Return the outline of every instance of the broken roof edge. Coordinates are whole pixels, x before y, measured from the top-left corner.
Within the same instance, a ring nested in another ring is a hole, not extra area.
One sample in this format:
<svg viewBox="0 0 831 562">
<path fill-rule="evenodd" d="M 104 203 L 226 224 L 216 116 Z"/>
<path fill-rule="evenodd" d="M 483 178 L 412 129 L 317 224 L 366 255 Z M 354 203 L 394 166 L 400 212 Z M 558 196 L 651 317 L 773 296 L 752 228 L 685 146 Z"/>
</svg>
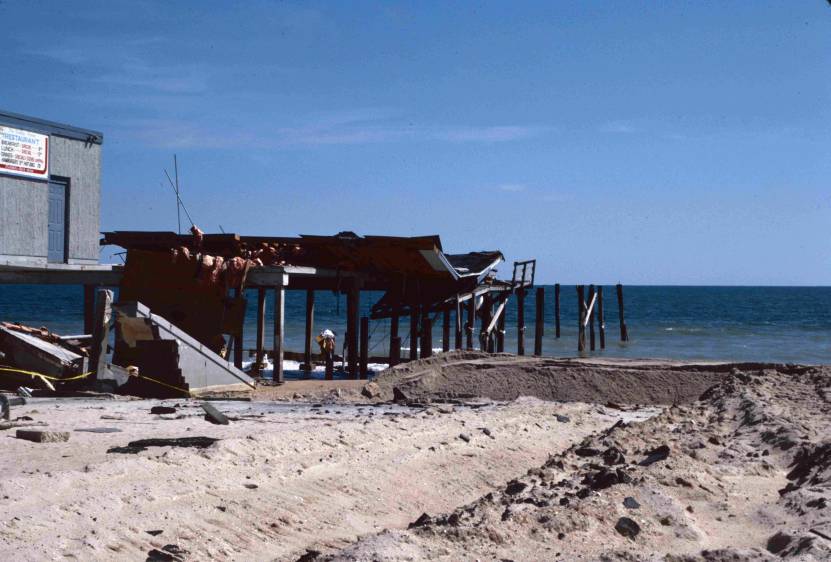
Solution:
<svg viewBox="0 0 831 562">
<path fill-rule="evenodd" d="M 340 252 L 349 251 L 350 243 L 356 243 L 357 247 L 371 251 L 387 243 L 390 247 L 406 252 L 416 251 L 434 272 L 449 276 L 454 280 L 475 277 L 479 283 L 505 259 L 499 250 L 451 254 L 443 253 L 440 235 L 404 236 L 357 235 L 353 232 L 344 231 L 334 235 L 316 235 L 302 234 L 297 237 L 252 236 L 227 233 L 203 234 L 201 242 L 206 252 L 239 252 L 241 246 L 250 247 L 262 244 L 293 244 L 310 248 L 316 247 L 324 249 L 329 245 L 341 248 Z M 112 231 L 102 233 L 101 245 L 114 245 L 129 249 L 163 249 L 192 245 L 193 234 L 180 234 L 170 231 Z M 322 262 L 320 267 L 327 267 Z"/>
</svg>

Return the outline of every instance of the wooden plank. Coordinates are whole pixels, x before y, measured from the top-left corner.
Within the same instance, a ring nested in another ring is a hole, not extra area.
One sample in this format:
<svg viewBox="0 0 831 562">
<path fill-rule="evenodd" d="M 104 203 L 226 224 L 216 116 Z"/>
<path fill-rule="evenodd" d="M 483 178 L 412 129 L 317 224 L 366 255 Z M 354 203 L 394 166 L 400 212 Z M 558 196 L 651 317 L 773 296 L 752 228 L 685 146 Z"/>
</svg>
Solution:
<svg viewBox="0 0 831 562">
<path fill-rule="evenodd" d="M 265 346 L 265 327 L 266 305 L 266 290 L 263 288 L 258 289 L 257 314 L 256 356 L 254 368 L 254 372 L 258 374 L 261 372 L 264 364 L 265 354 L 264 350 Z"/>
<path fill-rule="evenodd" d="M 534 355 L 537 356 L 541 356 L 542 352 L 544 328 L 544 287 L 537 287 L 535 298 L 535 309 L 536 313 L 535 320 L 535 332 Z"/>
<path fill-rule="evenodd" d="M 284 352 L 284 320 L 285 298 L 285 286 L 279 286 L 274 289 L 274 303 L 275 308 L 274 312 L 273 359 L 274 364 L 273 377 L 274 382 L 281 384 L 284 382 L 284 372 L 283 368 Z"/>
<path fill-rule="evenodd" d="M 304 361 L 301 368 L 308 373 L 312 372 L 313 368 L 311 356 L 312 354 L 312 343 L 314 335 L 314 318 L 315 296 L 314 290 L 307 289 L 306 292 L 306 305 L 305 328 L 305 334 Z"/>
<path fill-rule="evenodd" d="M 369 339 L 369 317 L 363 316 L 360 320 L 360 365 L 359 370 L 361 379 L 368 379 L 368 361 Z"/>
</svg>

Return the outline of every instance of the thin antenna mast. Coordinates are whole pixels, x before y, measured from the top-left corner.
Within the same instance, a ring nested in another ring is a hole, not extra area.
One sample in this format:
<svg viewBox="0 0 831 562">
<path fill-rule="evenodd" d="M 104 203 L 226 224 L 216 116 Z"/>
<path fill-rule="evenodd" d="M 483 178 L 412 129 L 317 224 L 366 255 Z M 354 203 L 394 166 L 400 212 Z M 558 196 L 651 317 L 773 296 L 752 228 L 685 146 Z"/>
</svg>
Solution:
<svg viewBox="0 0 831 562">
<path fill-rule="evenodd" d="M 174 187 L 177 198 L 177 215 L 178 233 L 181 234 L 181 229 L 180 202 L 181 202 L 179 186 L 177 156 L 174 152 L 174 161 L 175 183 L 175 187 Z"/>
</svg>

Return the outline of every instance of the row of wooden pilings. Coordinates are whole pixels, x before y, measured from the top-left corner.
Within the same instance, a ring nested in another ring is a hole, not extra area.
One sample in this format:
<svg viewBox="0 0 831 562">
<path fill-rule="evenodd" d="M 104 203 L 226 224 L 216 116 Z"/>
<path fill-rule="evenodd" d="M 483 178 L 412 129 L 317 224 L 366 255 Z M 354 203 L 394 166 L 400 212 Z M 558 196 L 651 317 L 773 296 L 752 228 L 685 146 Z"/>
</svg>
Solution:
<svg viewBox="0 0 831 562">
<path fill-rule="evenodd" d="M 481 306 L 476 307 L 476 298 L 472 296 L 457 304 L 455 327 L 451 322 L 452 309 L 446 309 L 432 317 L 428 309 L 415 305 L 410 307 L 408 361 L 429 357 L 433 354 L 433 322 L 442 314 L 442 351 L 449 351 L 453 332 L 453 348 L 473 350 L 477 316 L 480 321 L 479 348 L 491 352 L 505 352 L 505 324 L 507 300 L 498 301 L 489 293 L 484 293 Z M 577 285 L 578 313 L 578 352 L 586 352 L 586 332 L 588 328 L 588 350 L 595 351 L 598 343 L 601 350 L 606 347 L 606 328 L 604 312 L 603 286 Z M 359 317 L 359 290 L 347 294 L 347 329 L 345 334 L 347 371 L 350 378 L 368 378 L 370 328 L 368 316 Z M 546 312 L 544 287 L 537 287 L 535 297 L 534 356 L 542 356 Z M 309 289 L 306 294 L 306 316 L 305 345 L 302 368 L 311 371 L 315 293 Z M 517 355 L 526 355 L 525 300 L 529 289 L 522 287 L 515 290 L 517 330 Z M 390 320 L 388 361 L 391 367 L 401 362 L 402 339 L 399 333 L 399 316 L 393 315 Z M 258 303 L 257 364 L 261 364 L 265 356 L 264 341 L 265 291 L 260 289 Z M 616 290 L 619 316 L 620 340 L 625 343 L 629 338 L 624 316 L 623 286 L 618 283 Z M 554 284 L 554 338 L 561 338 L 561 285 Z M 282 295 L 278 295 L 279 320 L 275 319 L 275 347 L 282 349 Z M 242 359 L 235 346 L 235 363 L 241 364 Z M 327 371 L 326 378 L 332 378 L 331 373 Z M 466 322 L 461 322 L 466 312 Z"/>
</svg>

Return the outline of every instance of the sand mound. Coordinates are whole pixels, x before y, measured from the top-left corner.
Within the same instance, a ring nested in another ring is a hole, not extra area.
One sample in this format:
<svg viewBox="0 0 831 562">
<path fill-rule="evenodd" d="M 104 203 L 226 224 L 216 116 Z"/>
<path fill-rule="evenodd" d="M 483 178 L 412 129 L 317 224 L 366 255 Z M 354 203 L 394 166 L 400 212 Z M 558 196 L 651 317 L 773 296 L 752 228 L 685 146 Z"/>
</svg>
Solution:
<svg viewBox="0 0 831 562">
<path fill-rule="evenodd" d="M 381 389 L 381 399 L 394 399 L 394 390 L 398 389 L 398 396 L 417 401 L 466 398 L 487 398 L 495 400 L 513 400 L 520 396 L 533 396 L 545 400 L 632 404 L 679 404 L 694 401 L 709 388 L 716 384 L 735 366 L 729 365 L 694 366 L 678 366 L 665 362 L 618 361 L 614 364 L 576 360 L 565 360 L 464 351 L 447 353 L 401 365 L 383 372 L 375 380 Z"/>
<path fill-rule="evenodd" d="M 697 402 L 669 407 L 661 414 L 641 423 L 618 423 L 561 452 L 555 452 L 545 464 L 507 482 L 476 501 L 441 515 L 425 514 L 411 523 L 408 530 L 388 531 L 361 539 L 350 547 L 315 560 L 340 561 L 434 559 L 577 560 L 695 562 L 770 560 L 779 559 L 815 561 L 831 559 L 831 537 L 827 500 L 831 487 L 831 422 L 827 389 L 831 386 L 831 369 L 826 367 L 732 368 Z"/>
</svg>

